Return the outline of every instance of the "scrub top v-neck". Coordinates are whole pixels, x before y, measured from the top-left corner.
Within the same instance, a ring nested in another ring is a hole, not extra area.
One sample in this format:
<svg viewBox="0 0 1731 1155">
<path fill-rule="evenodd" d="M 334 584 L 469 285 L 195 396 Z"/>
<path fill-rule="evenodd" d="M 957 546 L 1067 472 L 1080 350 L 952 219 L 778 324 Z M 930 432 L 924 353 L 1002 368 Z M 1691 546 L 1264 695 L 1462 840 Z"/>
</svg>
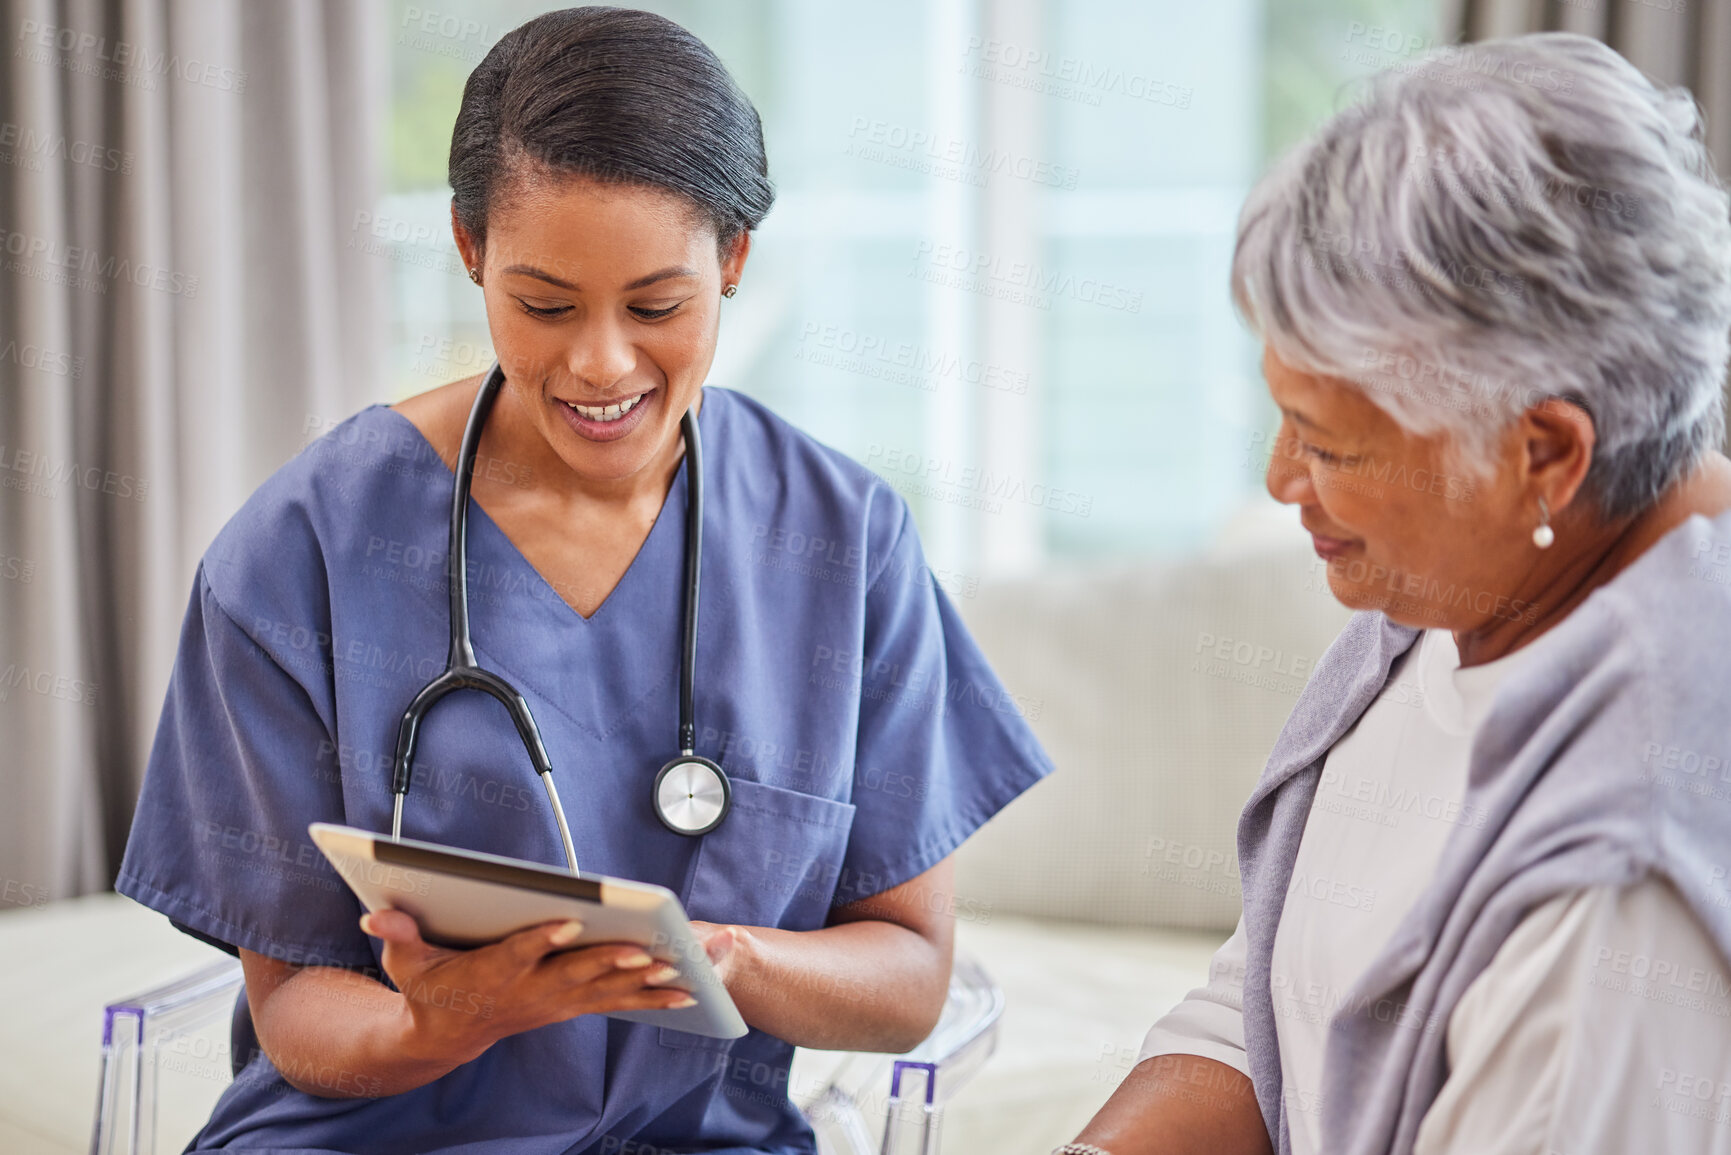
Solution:
<svg viewBox="0 0 1731 1155">
<path fill-rule="evenodd" d="M 682 455 L 669 485 L 669 490 L 647 534 L 613 588 L 590 614 L 584 615 L 562 597 L 554 585 L 534 565 L 516 542 L 512 541 L 488 511 L 472 497 L 469 524 L 472 543 L 482 523 L 500 541 L 500 553 L 509 552 L 529 572 L 540 578 L 545 589 L 538 592 L 538 596 L 552 597 L 564 603 L 572 616 L 582 623 L 593 623 L 615 600 L 615 596 L 639 568 L 657 535 L 675 534 L 674 549 L 683 550 L 683 527 L 689 501 L 687 486 L 687 459 Z M 393 409 L 389 411 L 425 442 L 425 436 L 414 424 Z M 675 513 L 680 524 L 665 532 L 662 527 Z M 513 471 L 504 478 L 509 485 L 519 475 Z M 703 424 L 701 410 L 698 415 L 700 431 L 708 427 Z M 447 475 L 453 483 L 456 476 L 447 468 Z M 530 475 L 524 474 L 523 481 L 531 484 Z M 437 453 L 428 441 L 427 452 Z M 679 596 L 683 599 L 683 586 Z"/>
<path fill-rule="evenodd" d="M 925 564 L 906 504 L 879 478 L 737 393 L 708 387 L 700 413 L 708 494 L 696 692 L 699 753 L 722 764 L 734 782 L 733 812 L 715 833 L 688 839 L 662 828 L 650 805 L 654 771 L 675 752 L 685 490 L 679 476 L 637 556 L 593 616 L 578 615 L 480 508 L 471 507 L 468 577 L 477 660 L 520 688 L 540 724 L 583 869 L 669 886 L 695 919 L 809 931 L 824 926 L 832 908 L 884 891 L 935 865 L 990 816 L 1051 769 L 1016 701 L 997 681 Z M 219 535 L 200 564 L 118 888 L 205 939 L 297 964 L 354 967 L 381 978 L 377 945 L 358 930 L 359 906 L 306 837 L 312 820 L 388 830 L 390 765 L 398 720 L 412 695 L 442 667 L 447 640 L 445 560 L 451 473 L 412 423 L 378 405 L 329 432 L 266 482 Z M 703 1151 L 811 1152 L 811 1133 L 785 1097 L 791 1046 L 758 1030 L 730 1042 L 589 1016 L 502 1039 L 478 1059 L 419 1089 L 386 1098 L 326 1098 L 294 1090 L 262 1052 L 247 1058 L 194 1147 L 309 1152 L 601 1153 L 636 1144 Z M 554 818 L 503 707 L 479 694 L 454 694 L 427 714 L 403 824 L 406 836 L 554 864 L 564 861 Z M 518 465 L 482 462 L 508 484 L 535 484 Z"/>
</svg>

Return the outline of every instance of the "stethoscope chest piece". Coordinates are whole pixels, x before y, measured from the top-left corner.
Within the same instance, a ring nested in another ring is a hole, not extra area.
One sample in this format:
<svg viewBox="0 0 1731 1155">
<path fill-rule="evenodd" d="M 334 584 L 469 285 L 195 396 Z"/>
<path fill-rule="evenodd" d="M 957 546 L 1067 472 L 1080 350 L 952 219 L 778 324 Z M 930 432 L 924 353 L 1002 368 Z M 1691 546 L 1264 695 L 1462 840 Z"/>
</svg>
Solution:
<svg viewBox="0 0 1731 1155">
<path fill-rule="evenodd" d="M 728 778 L 720 766 L 706 758 L 692 754 L 683 754 L 661 767 L 654 784 L 654 807 L 657 818 L 672 832 L 689 836 L 705 835 L 721 824 L 731 806 L 731 790 Z"/>
</svg>

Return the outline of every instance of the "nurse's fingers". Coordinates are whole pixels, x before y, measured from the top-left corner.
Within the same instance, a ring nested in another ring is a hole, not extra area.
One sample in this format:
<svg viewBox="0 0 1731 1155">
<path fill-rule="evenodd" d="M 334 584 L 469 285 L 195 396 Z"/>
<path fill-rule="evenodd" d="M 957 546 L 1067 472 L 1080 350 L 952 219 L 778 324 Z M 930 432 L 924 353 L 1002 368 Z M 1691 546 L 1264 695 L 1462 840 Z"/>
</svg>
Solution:
<svg viewBox="0 0 1731 1155">
<path fill-rule="evenodd" d="M 585 993 L 588 1002 L 587 1013 L 611 1014 L 623 1011 L 677 1009 L 696 1005 L 697 1000 L 684 990 L 658 987 L 644 987 L 616 989 L 605 989 L 602 984 L 611 984 L 611 980 L 603 980 L 586 988 Z"/>
<path fill-rule="evenodd" d="M 390 909 L 371 912 L 361 918 L 361 928 L 364 933 L 383 940 L 385 954 L 406 962 L 423 963 L 440 959 L 455 952 L 427 943 L 421 937 L 417 923 L 413 917 L 405 912 Z"/>
<path fill-rule="evenodd" d="M 624 976 L 621 981 L 642 984 L 644 972 L 653 970 L 654 959 L 643 948 L 630 944 L 613 944 L 573 950 L 544 960 L 538 969 L 537 978 L 551 989 L 567 989 L 588 984 L 617 975 Z"/>
<path fill-rule="evenodd" d="M 532 970 L 549 954 L 569 948 L 581 935 L 583 926 L 577 919 L 539 924 L 515 933 L 478 952 L 509 974 L 521 974 Z"/>
<path fill-rule="evenodd" d="M 385 942 L 408 946 L 423 945 L 415 919 L 404 912 L 391 909 L 385 909 L 364 914 L 360 921 L 361 928 L 368 936 L 379 938 Z"/>
<path fill-rule="evenodd" d="M 736 954 L 743 931 L 739 926 L 699 923 L 694 921 L 692 925 L 704 947 L 708 958 L 718 977 L 725 983 L 731 979 L 737 959 Z"/>
<path fill-rule="evenodd" d="M 584 994 L 590 1003 L 589 1012 L 608 1014 L 622 1011 L 660 1009 L 677 1009 L 695 1005 L 697 1000 L 685 989 L 658 985 L 631 985 L 626 975 L 616 975 L 604 978 L 584 988 Z"/>
<path fill-rule="evenodd" d="M 386 972 L 395 981 L 401 976 L 418 972 L 456 952 L 424 942 L 419 933 L 418 925 L 413 917 L 402 911 L 387 909 L 368 913 L 360 919 L 363 932 L 383 941 L 382 959 Z"/>
<path fill-rule="evenodd" d="M 420 976 L 446 963 L 457 952 L 425 942 L 421 936 L 415 919 L 404 911 L 382 910 L 363 915 L 361 926 L 364 933 L 382 940 L 381 961 L 384 971 L 399 989 L 405 989 Z"/>
<path fill-rule="evenodd" d="M 681 981 L 673 967 L 656 965 L 626 969 L 612 968 L 594 977 L 578 982 L 563 981 L 568 977 L 562 975 L 556 988 L 548 992 L 546 998 L 559 1007 L 558 1016 L 564 1020 L 584 1014 L 604 1014 L 630 1010 L 663 1009 L 693 1005 L 694 1001 L 686 990 L 674 985 Z"/>
</svg>

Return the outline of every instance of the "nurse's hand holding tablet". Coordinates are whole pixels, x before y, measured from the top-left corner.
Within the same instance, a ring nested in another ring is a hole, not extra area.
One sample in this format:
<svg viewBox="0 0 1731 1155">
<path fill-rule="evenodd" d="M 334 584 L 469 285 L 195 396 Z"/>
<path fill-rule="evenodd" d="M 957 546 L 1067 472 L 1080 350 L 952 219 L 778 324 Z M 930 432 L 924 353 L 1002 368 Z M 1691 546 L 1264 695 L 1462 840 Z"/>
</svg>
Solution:
<svg viewBox="0 0 1731 1155">
<path fill-rule="evenodd" d="M 904 1051 L 931 1031 L 946 999 L 955 907 L 950 855 L 970 833 L 1049 770 L 1050 762 L 930 575 L 907 504 L 882 480 L 741 394 L 706 384 L 726 302 L 741 284 L 753 233 L 774 199 L 756 111 L 709 49 L 674 24 L 646 13 L 590 7 L 546 14 L 504 36 L 468 78 L 448 165 L 455 244 L 484 301 L 498 370 L 356 414 L 275 473 L 219 535 L 201 562 L 118 889 L 243 960 L 248 1018 L 258 1038 L 194 1145 L 315 1151 L 560 1153 L 633 1149 L 806 1152 L 813 1137 L 786 1094 L 793 1047 Z M 566 883 L 651 892 L 690 921 L 747 1034 L 676 1029 L 690 982 L 638 944 L 587 945 L 597 931 L 556 920 L 457 950 L 389 900 L 368 915 L 307 834 L 315 823 L 469 851 L 552 867 Z"/>
<path fill-rule="evenodd" d="M 419 1085 L 481 1055 L 498 1040 L 580 1015 L 689 1006 L 695 1003 L 687 993 L 658 987 L 677 978 L 674 968 L 656 962 L 642 947 L 626 944 L 566 950 L 582 931 L 577 921 L 534 926 L 489 946 L 455 951 L 423 943 L 412 917 L 392 909 L 363 916 L 363 930 L 382 941 L 383 970 L 398 990 L 427 996 L 403 1000 L 402 1051 L 405 1058 L 400 1086 L 384 1088 L 387 1094 Z"/>
</svg>

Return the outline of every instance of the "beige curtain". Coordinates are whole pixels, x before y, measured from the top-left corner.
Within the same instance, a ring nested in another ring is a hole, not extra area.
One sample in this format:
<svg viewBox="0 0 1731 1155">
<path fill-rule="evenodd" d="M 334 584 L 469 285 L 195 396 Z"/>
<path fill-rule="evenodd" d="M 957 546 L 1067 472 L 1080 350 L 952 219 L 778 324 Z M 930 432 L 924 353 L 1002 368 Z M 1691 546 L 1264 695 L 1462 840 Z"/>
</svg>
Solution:
<svg viewBox="0 0 1731 1155">
<path fill-rule="evenodd" d="M 1459 31 L 1461 40 L 1476 40 L 1543 30 L 1573 31 L 1603 39 L 1658 82 L 1688 86 L 1706 111 L 1709 144 L 1721 175 L 1731 179 L 1731 4 L 1724 0 L 1465 0 L 1460 5 Z"/>
<path fill-rule="evenodd" d="M 311 416 L 350 412 L 378 393 L 382 379 L 382 271 L 377 260 L 344 243 L 355 212 L 373 207 L 385 34 L 377 5 L 335 0 L 0 0 L 0 474 L 0 909 L 110 886 L 160 708 L 196 561 L 217 530 L 259 482 L 300 448 Z"/>
</svg>

